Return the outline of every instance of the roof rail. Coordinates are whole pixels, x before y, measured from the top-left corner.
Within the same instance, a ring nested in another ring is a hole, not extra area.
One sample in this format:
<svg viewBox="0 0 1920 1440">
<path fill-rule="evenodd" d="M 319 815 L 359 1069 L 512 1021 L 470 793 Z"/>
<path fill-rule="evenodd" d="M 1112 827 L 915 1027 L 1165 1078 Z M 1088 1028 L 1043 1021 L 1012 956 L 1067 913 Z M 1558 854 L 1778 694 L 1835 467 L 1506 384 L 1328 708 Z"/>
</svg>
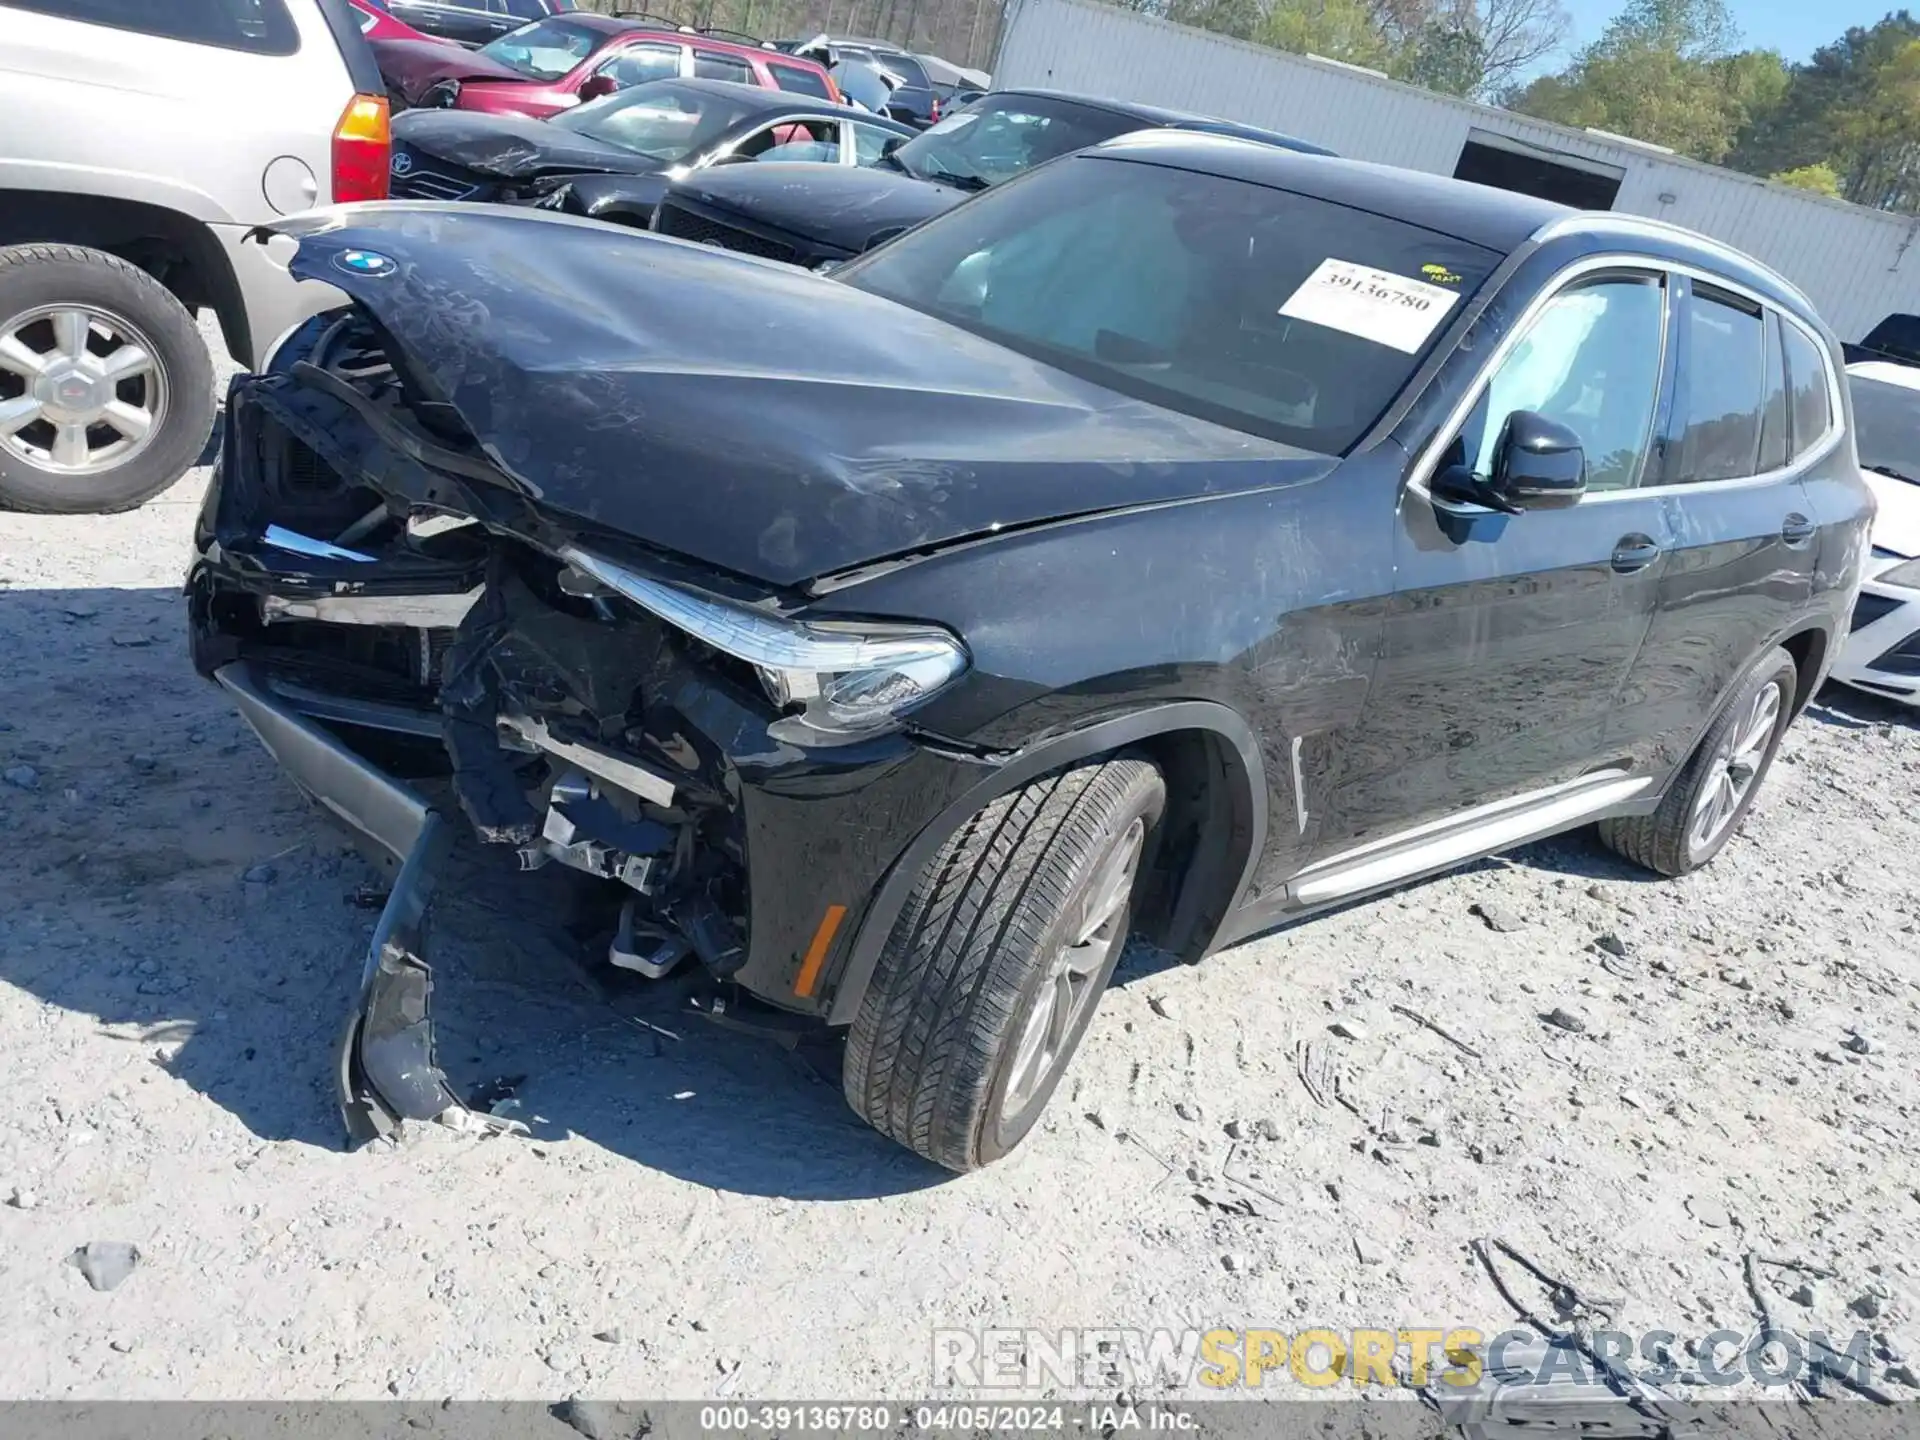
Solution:
<svg viewBox="0 0 1920 1440">
<path fill-rule="evenodd" d="M 1677 239 L 1730 262 L 1764 273 L 1810 309 L 1814 308 L 1804 291 L 1767 263 L 1748 253 L 1706 234 L 1669 221 L 1619 211 L 1582 211 L 1550 221 L 1535 232 L 1531 239 L 1537 242 L 1585 229 Z"/>
<path fill-rule="evenodd" d="M 741 31 L 715 26 L 697 27 L 697 33 L 701 35 L 756 47 L 761 47 L 767 43 L 760 38 Z"/>
<path fill-rule="evenodd" d="M 649 24 L 665 30 L 688 34 L 698 33 L 694 27 L 671 18 L 640 10 L 620 10 L 612 13 L 610 18 L 631 19 Z"/>
</svg>

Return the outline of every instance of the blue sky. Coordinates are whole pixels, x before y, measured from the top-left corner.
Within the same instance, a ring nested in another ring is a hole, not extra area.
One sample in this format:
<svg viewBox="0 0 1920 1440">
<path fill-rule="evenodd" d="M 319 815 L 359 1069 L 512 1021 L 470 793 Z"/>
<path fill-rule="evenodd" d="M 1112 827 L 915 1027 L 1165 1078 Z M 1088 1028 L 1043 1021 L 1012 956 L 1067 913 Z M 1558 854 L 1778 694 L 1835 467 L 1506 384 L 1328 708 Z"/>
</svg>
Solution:
<svg viewBox="0 0 1920 1440">
<path fill-rule="evenodd" d="M 1829 0 L 1816 4 L 1809 0 L 1727 0 L 1746 47 L 1778 49 L 1791 61 L 1805 60 L 1815 48 L 1834 39 L 1851 25 L 1870 25 L 1900 6 L 1897 0 Z M 1622 0 L 1562 0 L 1574 22 L 1569 52 L 1597 38 L 1622 5 Z"/>
</svg>

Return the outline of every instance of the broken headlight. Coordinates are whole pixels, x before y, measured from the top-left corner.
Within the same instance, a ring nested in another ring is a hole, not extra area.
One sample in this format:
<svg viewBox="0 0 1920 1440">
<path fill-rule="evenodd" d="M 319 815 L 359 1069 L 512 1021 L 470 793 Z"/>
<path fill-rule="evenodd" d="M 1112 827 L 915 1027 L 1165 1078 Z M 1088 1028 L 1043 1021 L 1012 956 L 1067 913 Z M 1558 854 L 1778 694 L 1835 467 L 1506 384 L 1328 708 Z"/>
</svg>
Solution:
<svg viewBox="0 0 1920 1440">
<path fill-rule="evenodd" d="M 589 552 L 568 548 L 562 558 L 616 592 L 715 649 L 753 665 L 772 702 L 790 713 L 768 729 L 771 734 L 795 744 L 844 744 L 889 729 L 907 712 L 965 672 L 969 657 L 957 638 L 936 628 L 841 622 L 794 622 L 707 598 L 651 579 Z"/>
</svg>

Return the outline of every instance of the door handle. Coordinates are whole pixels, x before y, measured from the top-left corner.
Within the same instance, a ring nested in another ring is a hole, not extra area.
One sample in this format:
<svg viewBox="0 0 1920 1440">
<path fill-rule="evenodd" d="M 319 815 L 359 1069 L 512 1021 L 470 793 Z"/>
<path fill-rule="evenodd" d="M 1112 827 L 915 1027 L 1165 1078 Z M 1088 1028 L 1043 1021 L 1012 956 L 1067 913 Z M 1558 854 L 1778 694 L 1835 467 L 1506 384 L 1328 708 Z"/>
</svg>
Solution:
<svg viewBox="0 0 1920 1440">
<path fill-rule="evenodd" d="M 1807 544 L 1816 532 L 1816 526 L 1809 518 L 1794 511 L 1785 518 L 1782 525 L 1781 534 L 1782 541 L 1789 547 L 1798 548 Z"/>
<path fill-rule="evenodd" d="M 1612 552 L 1610 563 L 1615 572 L 1624 574 L 1636 572 L 1654 563 L 1662 553 L 1660 547 L 1650 536 L 1634 533 L 1621 538 Z"/>
</svg>

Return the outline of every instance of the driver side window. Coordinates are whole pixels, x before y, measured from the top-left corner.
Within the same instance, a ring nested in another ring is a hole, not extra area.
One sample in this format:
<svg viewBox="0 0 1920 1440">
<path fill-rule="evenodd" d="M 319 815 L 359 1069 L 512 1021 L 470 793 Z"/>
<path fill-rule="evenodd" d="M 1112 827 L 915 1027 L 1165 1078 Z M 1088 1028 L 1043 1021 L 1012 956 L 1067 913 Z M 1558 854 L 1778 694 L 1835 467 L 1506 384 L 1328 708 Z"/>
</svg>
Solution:
<svg viewBox="0 0 1920 1440">
<path fill-rule="evenodd" d="M 834 121 L 801 119 L 784 121 L 757 131 L 738 142 L 733 150 L 734 156 L 746 156 L 758 161 L 786 162 L 837 163 L 839 159 L 839 124 Z"/>
<path fill-rule="evenodd" d="M 1467 465 L 1480 477 L 1490 476 L 1507 419 L 1517 411 L 1535 411 L 1571 429 L 1580 439 L 1586 459 L 1588 491 L 1620 490 L 1636 485 L 1649 444 L 1660 380 L 1666 300 L 1661 279 L 1649 276 L 1613 276 L 1572 286 L 1553 297 L 1489 380 L 1442 463 Z"/>
</svg>

